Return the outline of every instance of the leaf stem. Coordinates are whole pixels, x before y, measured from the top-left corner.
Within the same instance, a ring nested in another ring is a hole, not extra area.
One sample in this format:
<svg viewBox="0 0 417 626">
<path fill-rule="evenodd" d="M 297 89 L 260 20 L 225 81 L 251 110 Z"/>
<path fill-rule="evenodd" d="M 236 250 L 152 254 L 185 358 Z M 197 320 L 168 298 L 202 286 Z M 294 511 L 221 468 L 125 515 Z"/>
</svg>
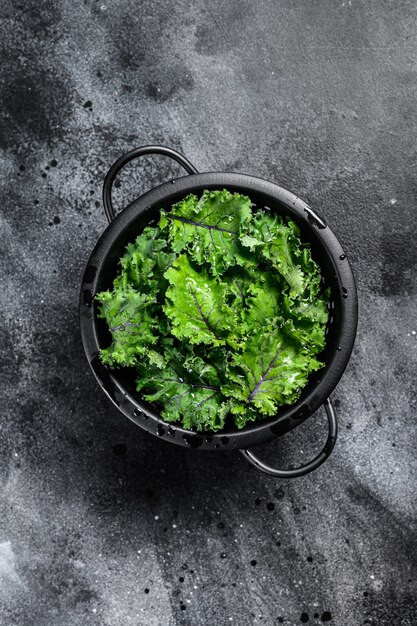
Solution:
<svg viewBox="0 0 417 626">
<path fill-rule="evenodd" d="M 281 352 L 281 348 L 279 348 L 277 352 L 273 358 L 270 362 L 266 370 L 262 372 L 261 378 L 260 379 L 250 394 L 247 401 L 250 403 L 257 394 L 258 393 L 261 386 L 265 381 L 268 374 L 275 364 L 276 361 Z"/>
<path fill-rule="evenodd" d="M 182 223 L 189 224 L 193 226 L 198 227 L 205 228 L 209 230 L 213 230 L 221 232 L 226 232 L 234 235 L 238 232 L 223 228 L 216 225 L 211 225 L 200 222 L 196 222 L 179 216 L 173 215 L 168 215 L 168 219 L 176 220 Z"/>
<path fill-rule="evenodd" d="M 190 292 L 191 294 L 199 314 L 200 314 L 202 320 L 207 327 L 209 331 L 213 334 L 216 339 L 219 340 L 219 338 L 215 332 L 209 321 L 208 317 L 205 316 L 201 308 L 201 306 L 196 296 L 195 291 L 191 288 L 190 287 Z"/>
</svg>

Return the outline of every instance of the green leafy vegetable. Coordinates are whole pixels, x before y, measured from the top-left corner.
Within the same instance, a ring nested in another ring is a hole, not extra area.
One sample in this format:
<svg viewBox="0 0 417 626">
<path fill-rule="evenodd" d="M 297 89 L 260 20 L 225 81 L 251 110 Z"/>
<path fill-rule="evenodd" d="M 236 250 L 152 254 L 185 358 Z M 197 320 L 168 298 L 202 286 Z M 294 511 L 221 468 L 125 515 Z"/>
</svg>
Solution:
<svg viewBox="0 0 417 626">
<path fill-rule="evenodd" d="M 305 287 L 305 277 L 301 263 L 302 251 L 302 244 L 298 237 L 298 229 L 293 222 L 286 223 L 278 216 L 260 212 L 254 219 L 248 230 L 249 235 L 244 235 L 241 240 L 243 245 L 249 247 L 251 251 L 259 252 L 272 263 L 273 267 L 281 274 L 290 287 L 290 296 L 301 295 Z"/>
<path fill-rule="evenodd" d="M 141 292 L 159 294 L 163 295 L 164 291 L 163 278 L 163 274 L 170 265 L 176 258 L 176 254 L 168 250 L 167 242 L 163 239 L 158 237 L 159 233 L 158 229 L 147 227 L 140 236 L 138 236 L 134 244 L 128 244 L 124 255 L 120 261 L 122 270 L 116 278 L 114 282 L 114 288 L 123 290 L 129 287 L 133 287 Z"/>
<path fill-rule="evenodd" d="M 193 344 L 205 343 L 215 346 L 224 345 L 228 340 L 235 345 L 234 337 L 240 332 L 237 326 L 237 311 L 226 303 L 227 290 L 225 284 L 212 277 L 204 270 L 197 271 L 190 262 L 187 256 L 181 254 L 164 276 L 168 279 L 170 286 L 166 292 L 167 304 L 162 308 L 172 323 L 172 334 L 181 339 L 187 339 Z"/>
<path fill-rule="evenodd" d="M 243 310 L 243 316 L 248 330 L 257 331 L 259 327 L 265 329 L 271 324 L 275 326 L 275 320 L 281 315 L 283 295 L 279 284 L 273 279 L 271 275 L 261 275 L 258 281 L 248 286 L 248 293 L 245 300 L 245 306 Z"/>
<path fill-rule="evenodd" d="M 250 198 L 224 190 L 222 191 L 205 191 L 200 200 L 194 195 L 190 195 L 182 201 L 174 205 L 170 213 L 161 211 L 160 228 L 168 227 L 169 239 L 172 249 L 179 254 L 186 249 L 191 259 L 201 265 L 208 264 L 210 271 L 215 275 L 220 274 L 233 265 L 244 265 L 251 262 L 251 258 L 241 244 L 239 239 L 240 228 L 249 222 L 252 216 Z"/>
<path fill-rule="evenodd" d="M 214 365 L 204 361 L 202 358 L 191 353 L 185 356 L 177 350 L 171 348 L 165 356 L 165 365 L 161 367 L 154 363 L 150 363 L 145 360 L 138 366 L 137 391 L 147 390 L 143 397 L 150 402 L 160 402 L 163 406 L 162 417 L 169 422 L 181 421 L 184 427 L 190 429 L 194 428 L 198 430 L 217 430 L 222 429 L 229 409 L 229 404 L 222 395 L 220 390 L 223 380 L 219 372 Z"/>
<path fill-rule="evenodd" d="M 237 401 L 234 411 L 242 412 L 248 404 L 254 406 L 261 413 L 267 415 L 274 415 L 278 407 L 284 404 L 291 404 L 298 399 L 302 387 L 306 384 L 309 373 L 319 368 L 321 364 L 292 336 L 292 327 L 283 325 L 281 327 L 276 324 L 270 330 L 260 328 L 250 336 L 242 353 L 237 353 L 233 355 L 228 374 L 228 382 L 222 389 L 224 394 L 233 398 Z"/>
<path fill-rule="evenodd" d="M 101 304 L 99 316 L 105 319 L 109 327 L 113 340 L 109 348 L 102 350 L 100 354 L 103 363 L 113 366 L 134 366 L 137 362 L 137 358 L 145 352 L 148 346 L 154 344 L 157 340 L 157 323 L 151 313 L 151 307 L 155 300 L 153 296 L 141 293 L 129 287 L 125 290 L 106 291 L 101 293 L 96 297 Z"/>
<path fill-rule="evenodd" d="M 111 337 L 110 345 L 100 351 L 101 360 L 110 367 L 135 367 L 137 387 L 144 399 L 160 408 L 162 417 L 168 422 L 181 422 L 186 429 L 218 431 L 233 421 L 239 429 L 251 422 L 276 414 L 280 406 L 293 403 L 297 400 L 311 373 L 323 365 L 317 357 L 325 345 L 329 292 L 323 289 L 319 267 L 312 257 L 309 245 L 301 241 L 298 226 L 288 219 L 264 210 L 253 211 L 250 198 L 224 190 L 204 192 L 201 198 L 191 195 L 174 205 L 169 213 L 162 210 L 158 228 L 148 227 L 127 247 L 111 290 L 97 294 L 98 315 L 106 321 Z"/>
</svg>

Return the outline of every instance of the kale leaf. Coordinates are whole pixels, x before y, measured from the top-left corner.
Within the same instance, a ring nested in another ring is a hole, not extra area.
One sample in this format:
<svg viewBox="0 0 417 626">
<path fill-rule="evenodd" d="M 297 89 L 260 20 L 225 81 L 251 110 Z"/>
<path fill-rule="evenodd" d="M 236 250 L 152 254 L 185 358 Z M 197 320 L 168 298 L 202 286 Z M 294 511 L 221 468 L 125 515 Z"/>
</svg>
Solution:
<svg viewBox="0 0 417 626">
<path fill-rule="evenodd" d="M 166 349 L 161 364 L 144 359 L 137 367 L 137 391 L 145 390 L 144 397 L 147 401 L 159 403 L 163 405 L 162 417 L 169 422 L 182 421 L 182 425 L 187 429 L 206 430 L 218 430 L 224 427 L 225 420 L 229 410 L 229 404 L 222 394 L 220 388 L 224 381 L 220 371 L 214 365 L 186 348 L 182 350 L 176 349 L 171 346 Z"/>
<path fill-rule="evenodd" d="M 200 199 L 192 194 L 188 196 L 182 201 L 174 205 L 169 213 L 161 211 L 161 218 L 159 224 L 160 228 L 168 228 L 168 237 L 172 248 L 177 254 L 186 250 L 192 260 L 201 265 L 206 264 L 214 275 L 219 275 L 229 267 L 236 265 L 243 266 L 252 262 L 251 256 L 240 243 L 239 237 L 241 228 L 246 226 L 252 216 L 250 198 L 224 190 L 222 191 L 205 191 Z"/>
<path fill-rule="evenodd" d="M 319 356 L 325 345 L 330 293 L 323 286 L 320 269 L 312 255 L 310 245 L 302 240 L 298 226 L 286 217 L 266 210 L 255 210 L 249 198 L 227 190 L 205 191 L 200 198 L 191 194 L 173 206 L 170 212 L 162 210 L 158 227 L 148 227 L 126 248 L 112 289 L 97 294 L 98 316 L 106 321 L 111 338 L 110 345 L 100 350 L 100 359 L 109 367 L 135 367 L 137 390 L 145 400 L 160 408 L 162 419 L 196 431 L 217 431 L 229 424 L 242 428 L 251 422 L 275 415 L 281 406 L 295 403 L 311 373 L 323 366 Z"/>
<path fill-rule="evenodd" d="M 138 357 L 144 353 L 148 347 L 157 341 L 158 324 L 152 314 L 152 306 L 155 301 L 155 297 L 142 293 L 129 287 L 124 290 L 107 291 L 98 294 L 97 298 L 101 305 L 99 311 L 99 317 L 104 318 L 108 325 L 112 338 L 111 346 L 100 351 L 102 362 L 113 367 L 124 366 L 132 366 L 136 364 Z"/>
<path fill-rule="evenodd" d="M 227 292 L 226 285 L 203 269 L 199 271 L 195 268 L 186 255 L 180 255 L 164 275 L 168 280 L 170 285 L 166 292 L 167 302 L 163 308 L 165 313 L 172 323 L 172 334 L 181 339 L 185 339 L 194 344 L 210 344 L 214 346 L 224 345 L 229 341 L 232 345 L 236 345 L 236 337 L 241 333 L 238 324 L 238 310 L 227 304 L 226 300 Z"/>
<path fill-rule="evenodd" d="M 248 405 L 253 406 L 263 415 L 274 415 L 277 411 L 278 407 L 285 404 L 291 404 L 297 400 L 307 381 L 309 373 L 319 368 L 321 365 L 302 344 L 295 339 L 290 325 L 281 324 L 277 321 L 271 328 L 265 328 L 259 327 L 248 339 L 242 353 L 234 353 L 228 371 L 228 381 L 222 390 L 226 397 L 230 397 L 236 401 L 232 409 L 233 413 L 242 414 Z"/>
</svg>

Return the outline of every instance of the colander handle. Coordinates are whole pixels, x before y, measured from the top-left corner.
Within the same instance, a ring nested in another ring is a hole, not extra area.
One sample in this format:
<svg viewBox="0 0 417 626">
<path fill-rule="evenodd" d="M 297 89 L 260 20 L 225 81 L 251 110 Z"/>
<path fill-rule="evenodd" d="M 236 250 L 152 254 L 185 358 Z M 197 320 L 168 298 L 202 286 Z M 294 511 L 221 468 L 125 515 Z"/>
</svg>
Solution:
<svg viewBox="0 0 417 626">
<path fill-rule="evenodd" d="M 293 469 L 280 469 L 274 468 L 266 464 L 255 456 L 252 452 L 247 449 L 240 450 L 241 454 L 255 467 L 259 470 L 271 476 L 278 478 L 296 478 L 308 474 L 320 466 L 330 455 L 335 445 L 337 437 L 337 421 L 334 409 L 331 403 L 330 399 L 326 399 L 324 404 L 328 420 L 328 426 L 329 430 L 327 440 L 323 449 L 313 460 L 306 464 Z"/>
<path fill-rule="evenodd" d="M 194 167 L 186 157 L 174 150 L 165 146 L 153 145 L 149 145 L 133 149 L 120 157 L 112 166 L 106 175 L 103 187 L 103 204 L 105 213 L 109 223 L 116 217 L 116 212 L 113 206 L 112 197 L 112 191 L 113 183 L 117 175 L 125 165 L 134 159 L 147 154 L 160 154 L 168 156 L 177 162 L 190 174 L 198 174 L 198 170 Z"/>
</svg>

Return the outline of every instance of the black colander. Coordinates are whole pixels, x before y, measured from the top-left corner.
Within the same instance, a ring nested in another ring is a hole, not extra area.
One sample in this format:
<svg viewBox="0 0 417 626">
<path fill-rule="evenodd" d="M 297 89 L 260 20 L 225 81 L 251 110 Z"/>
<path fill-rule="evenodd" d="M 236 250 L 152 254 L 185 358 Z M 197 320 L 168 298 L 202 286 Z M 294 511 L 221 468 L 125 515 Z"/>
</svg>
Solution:
<svg viewBox="0 0 417 626">
<path fill-rule="evenodd" d="M 215 172 L 201 173 L 183 156 L 171 149 L 161 146 L 145 146 L 130 151 L 117 160 L 107 174 L 103 189 L 103 205 L 109 224 L 94 248 L 83 277 L 80 301 L 81 332 L 86 355 L 99 384 L 121 412 L 145 430 L 174 444 L 199 449 L 223 451 L 237 449 L 256 467 L 266 473 L 278 477 L 294 477 L 306 474 L 318 467 L 329 456 L 335 445 L 337 433 L 337 422 L 329 396 L 339 381 L 348 363 L 355 339 L 357 323 L 357 294 L 353 275 L 345 253 L 336 237 L 323 219 L 297 196 L 277 185 L 259 178 L 243 174 Z M 325 349 L 319 357 L 326 365 L 320 370 L 312 374 L 298 401 L 292 405 L 281 407 L 275 416 L 248 425 L 241 430 L 230 428 L 214 433 L 198 433 L 163 421 L 156 407 L 146 402 L 135 389 L 134 372 L 129 368 L 112 370 L 102 364 L 99 358 L 99 349 L 109 346 L 110 337 L 105 321 L 98 318 L 94 294 L 111 288 L 118 269 L 118 263 L 127 244 L 135 239 L 146 226 L 157 221 L 161 209 L 169 210 L 172 205 L 191 193 L 199 196 L 206 190 L 224 189 L 249 196 L 254 204 L 254 209 L 267 207 L 272 211 L 288 216 L 299 225 L 302 240 L 310 243 L 313 257 L 320 266 L 325 287 L 330 288 L 330 311 Z M 327 413 L 329 429 L 327 440 L 322 452 L 310 462 L 298 468 L 283 470 L 270 467 L 258 459 L 249 448 L 284 434 L 300 424 L 323 404 Z M 146 154 L 162 154 L 170 157 L 182 165 L 189 175 L 169 181 L 142 195 L 117 215 L 112 205 L 111 192 L 114 179 L 123 166 L 133 159 Z"/>
</svg>

